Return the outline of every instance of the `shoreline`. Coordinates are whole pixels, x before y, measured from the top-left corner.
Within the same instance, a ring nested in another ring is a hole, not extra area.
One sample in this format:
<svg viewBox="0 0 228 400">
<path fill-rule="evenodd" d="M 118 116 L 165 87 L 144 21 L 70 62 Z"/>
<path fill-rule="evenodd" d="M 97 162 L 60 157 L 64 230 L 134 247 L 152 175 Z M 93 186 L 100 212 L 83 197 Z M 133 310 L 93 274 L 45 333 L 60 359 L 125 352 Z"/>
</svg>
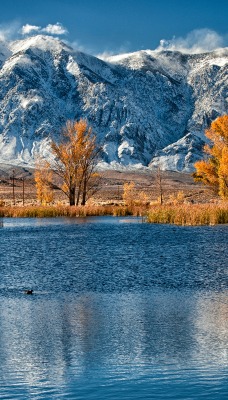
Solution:
<svg viewBox="0 0 228 400">
<path fill-rule="evenodd" d="M 6 206 L 0 207 L 0 219 L 7 218 L 47 218 L 66 217 L 75 218 L 80 217 L 103 216 L 125 217 L 128 216 L 142 217 L 146 223 L 169 224 L 189 226 L 211 225 L 228 224 L 228 202 L 222 202 L 217 204 L 212 204 L 208 203 L 204 204 L 181 204 L 171 205 L 167 204 L 161 205 L 134 205 L 130 206 L 122 205 L 108 205 L 98 206 L 94 205 L 78 206 L 26 206 L 22 207 L 14 206 Z"/>
</svg>

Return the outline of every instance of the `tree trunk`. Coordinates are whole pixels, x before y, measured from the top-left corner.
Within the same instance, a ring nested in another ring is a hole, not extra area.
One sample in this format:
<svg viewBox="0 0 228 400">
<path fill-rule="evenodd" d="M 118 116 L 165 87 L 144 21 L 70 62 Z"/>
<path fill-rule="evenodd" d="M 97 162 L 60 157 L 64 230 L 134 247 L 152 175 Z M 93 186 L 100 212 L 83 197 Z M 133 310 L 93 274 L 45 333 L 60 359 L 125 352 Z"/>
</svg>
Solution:
<svg viewBox="0 0 228 400">
<path fill-rule="evenodd" d="M 87 186 L 87 181 L 86 176 L 85 176 L 83 184 L 82 199 L 81 205 L 85 205 L 86 203 Z"/>
<path fill-rule="evenodd" d="M 75 187 L 71 187 L 70 189 L 69 198 L 70 206 L 75 206 Z"/>
<path fill-rule="evenodd" d="M 76 199 L 76 204 L 78 207 L 79 204 L 81 192 L 81 181 L 78 186 L 78 191 Z"/>
</svg>

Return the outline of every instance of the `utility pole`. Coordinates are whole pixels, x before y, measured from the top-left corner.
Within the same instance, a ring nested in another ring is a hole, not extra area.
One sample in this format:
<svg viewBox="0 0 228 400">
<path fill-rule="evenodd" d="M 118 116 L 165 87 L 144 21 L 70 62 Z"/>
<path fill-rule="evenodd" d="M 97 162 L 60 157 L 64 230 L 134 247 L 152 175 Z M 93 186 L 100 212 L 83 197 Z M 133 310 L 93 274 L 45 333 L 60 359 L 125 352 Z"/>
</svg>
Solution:
<svg viewBox="0 0 228 400">
<path fill-rule="evenodd" d="M 15 170 L 13 169 L 12 173 L 13 173 L 12 177 L 13 189 L 13 203 L 15 206 Z"/>
<path fill-rule="evenodd" d="M 159 194 L 160 203 L 162 206 L 163 202 L 163 195 L 162 180 L 161 170 L 160 167 L 158 167 L 157 172 L 157 183 Z"/>
<path fill-rule="evenodd" d="M 119 201 L 120 197 L 120 193 L 119 186 L 119 182 L 117 187 L 118 191 L 118 197 L 117 195 Z"/>
<path fill-rule="evenodd" d="M 25 193 L 25 189 L 24 176 L 22 179 L 22 197 L 23 205 L 24 207 Z"/>
</svg>

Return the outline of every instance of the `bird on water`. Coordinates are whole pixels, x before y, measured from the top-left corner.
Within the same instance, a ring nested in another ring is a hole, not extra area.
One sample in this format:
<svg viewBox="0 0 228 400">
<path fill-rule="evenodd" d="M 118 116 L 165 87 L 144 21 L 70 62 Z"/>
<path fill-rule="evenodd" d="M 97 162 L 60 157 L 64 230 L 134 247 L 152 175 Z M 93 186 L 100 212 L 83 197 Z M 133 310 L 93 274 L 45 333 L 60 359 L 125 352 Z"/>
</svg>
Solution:
<svg viewBox="0 0 228 400">
<path fill-rule="evenodd" d="M 31 289 L 27 290 L 25 290 L 24 293 L 29 295 L 33 294 L 33 290 Z"/>
</svg>

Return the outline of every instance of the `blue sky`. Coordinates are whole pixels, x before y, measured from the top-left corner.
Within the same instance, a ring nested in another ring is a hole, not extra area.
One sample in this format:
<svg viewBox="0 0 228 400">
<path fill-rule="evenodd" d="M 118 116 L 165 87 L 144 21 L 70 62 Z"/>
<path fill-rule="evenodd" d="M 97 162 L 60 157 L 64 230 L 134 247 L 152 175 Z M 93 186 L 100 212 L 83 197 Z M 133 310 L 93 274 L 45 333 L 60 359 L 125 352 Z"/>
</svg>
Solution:
<svg viewBox="0 0 228 400">
<path fill-rule="evenodd" d="M 0 39 L 4 35 L 14 39 L 23 26 L 30 25 L 39 28 L 38 32 L 45 31 L 45 26 L 54 27 L 57 22 L 61 25 L 63 34 L 67 29 L 68 33 L 58 36 L 77 47 L 92 54 L 129 52 L 144 49 L 154 49 L 158 47 L 160 40 L 164 39 L 163 46 L 175 48 L 198 46 L 205 47 L 210 46 L 209 51 L 215 47 L 228 46 L 228 0 L 92 0 L 0 0 Z M 36 33 L 35 29 L 32 33 Z"/>
</svg>

